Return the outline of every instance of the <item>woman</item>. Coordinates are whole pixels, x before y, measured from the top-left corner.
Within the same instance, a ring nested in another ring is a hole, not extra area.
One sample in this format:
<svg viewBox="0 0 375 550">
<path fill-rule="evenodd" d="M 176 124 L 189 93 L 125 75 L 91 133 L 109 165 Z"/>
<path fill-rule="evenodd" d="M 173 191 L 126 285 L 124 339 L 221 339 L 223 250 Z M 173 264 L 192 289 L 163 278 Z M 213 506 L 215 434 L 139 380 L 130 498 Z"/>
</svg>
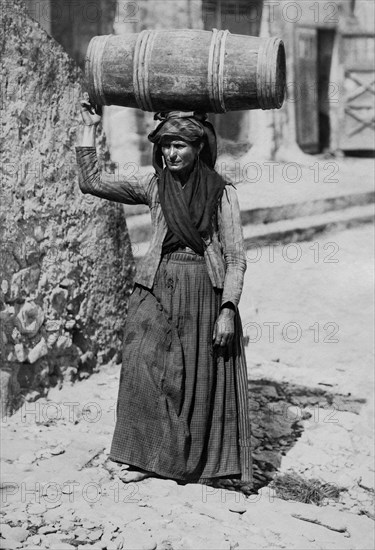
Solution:
<svg viewBox="0 0 375 550">
<path fill-rule="evenodd" d="M 115 181 L 99 171 L 95 149 L 95 128 L 101 117 L 85 96 L 81 104 L 82 117 L 85 124 L 80 147 L 76 148 L 80 176 L 79 181 L 82 192 L 128 204 L 146 204 L 150 207 L 153 231 L 149 250 L 138 266 L 124 331 L 123 358 L 117 406 L 117 420 L 110 455 L 113 461 L 128 465 L 122 476 L 124 482 L 137 481 L 150 476 L 159 476 L 183 482 L 209 482 L 229 478 L 250 481 L 249 424 L 247 410 L 247 385 L 241 323 L 237 308 L 241 293 L 246 264 L 239 208 L 235 189 L 224 181 L 214 169 L 217 151 L 215 130 L 203 114 L 178 112 L 162 113 L 155 116 L 160 122 L 148 138 L 154 144 L 153 157 L 154 175 L 137 181 Z"/>
</svg>

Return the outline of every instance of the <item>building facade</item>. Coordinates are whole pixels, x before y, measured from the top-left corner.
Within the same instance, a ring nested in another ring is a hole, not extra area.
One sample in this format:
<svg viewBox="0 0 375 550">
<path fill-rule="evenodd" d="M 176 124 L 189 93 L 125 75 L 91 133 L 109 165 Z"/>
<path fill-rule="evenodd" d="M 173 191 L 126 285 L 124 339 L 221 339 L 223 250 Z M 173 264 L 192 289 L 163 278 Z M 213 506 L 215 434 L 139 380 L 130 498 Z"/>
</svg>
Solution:
<svg viewBox="0 0 375 550">
<path fill-rule="evenodd" d="M 124 2 L 120 0 L 29 0 L 28 12 L 51 34 L 83 68 L 88 42 L 96 34 L 139 32 L 146 28 L 162 29 L 173 28 L 229 29 L 232 33 L 267 36 L 275 35 L 283 38 L 287 53 L 287 94 L 284 106 L 278 111 L 271 114 L 243 111 L 210 116 L 220 136 L 221 149 L 230 153 L 239 149 L 245 151 L 253 146 L 257 154 L 272 158 L 280 148 L 314 154 L 326 151 L 375 151 L 374 104 L 374 57 L 375 17 L 373 0 L 295 0 L 143 0 Z M 151 150 L 145 136 L 153 125 L 152 114 L 125 108 L 112 107 L 106 110 L 105 126 L 114 160 L 122 159 L 124 148 L 130 157 L 141 164 L 148 164 Z"/>
</svg>

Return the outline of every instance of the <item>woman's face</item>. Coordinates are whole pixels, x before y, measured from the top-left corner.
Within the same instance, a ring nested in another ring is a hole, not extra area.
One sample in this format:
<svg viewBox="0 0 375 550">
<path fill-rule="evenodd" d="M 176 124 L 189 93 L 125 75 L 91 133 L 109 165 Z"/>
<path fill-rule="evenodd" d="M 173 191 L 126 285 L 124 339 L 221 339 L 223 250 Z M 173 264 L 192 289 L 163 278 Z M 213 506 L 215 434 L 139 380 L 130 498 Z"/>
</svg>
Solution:
<svg viewBox="0 0 375 550">
<path fill-rule="evenodd" d="M 197 146 L 178 138 L 176 139 L 168 137 L 163 138 L 161 143 L 162 153 L 166 164 L 170 171 L 177 174 L 184 173 L 189 173 L 192 169 L 199 152 L 204 147 L 202 143 Z"/>
</svg>

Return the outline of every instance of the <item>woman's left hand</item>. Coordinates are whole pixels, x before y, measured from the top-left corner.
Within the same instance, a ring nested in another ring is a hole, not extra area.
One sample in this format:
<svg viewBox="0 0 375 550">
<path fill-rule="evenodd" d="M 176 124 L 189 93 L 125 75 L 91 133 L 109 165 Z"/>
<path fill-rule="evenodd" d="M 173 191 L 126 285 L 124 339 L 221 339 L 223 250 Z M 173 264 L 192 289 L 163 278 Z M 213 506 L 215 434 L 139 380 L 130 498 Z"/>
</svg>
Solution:
<svg viewBox="0 0 375 550">
<path fill-rule="evenodd" d="M 224 347 L 228 345 L 233 341 L 234 335 L 234 317 L 235 313 L 229 308 L 224 308 L 221 312 L 215 324 L 213 337 L 214 345 Z"/>
</svg>

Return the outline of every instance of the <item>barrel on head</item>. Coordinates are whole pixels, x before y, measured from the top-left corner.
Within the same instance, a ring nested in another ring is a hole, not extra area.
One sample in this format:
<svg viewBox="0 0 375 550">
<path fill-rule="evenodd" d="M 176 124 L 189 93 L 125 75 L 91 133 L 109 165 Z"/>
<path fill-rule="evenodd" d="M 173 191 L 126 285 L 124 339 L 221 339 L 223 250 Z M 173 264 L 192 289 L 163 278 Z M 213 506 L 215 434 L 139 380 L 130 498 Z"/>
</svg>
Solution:
<svg viewBox="0 0 375 550">
<path fill-rule="evenodd" d="M 138 108 L 146 111 L 191 110 L 220 113 L 239 110 L 280 108 L 284 100 L 285 88 L 285 52 L 283 42 L 277 38 L 263 38 L 232 34 L 225 30 L 179 30 L 145 30 L 138 34 L 97 36 L 92 39 L 88 47 L 86 63 L 86 78 L 90 100 L 99 105 L 116 105 Z"/>
</svg>

